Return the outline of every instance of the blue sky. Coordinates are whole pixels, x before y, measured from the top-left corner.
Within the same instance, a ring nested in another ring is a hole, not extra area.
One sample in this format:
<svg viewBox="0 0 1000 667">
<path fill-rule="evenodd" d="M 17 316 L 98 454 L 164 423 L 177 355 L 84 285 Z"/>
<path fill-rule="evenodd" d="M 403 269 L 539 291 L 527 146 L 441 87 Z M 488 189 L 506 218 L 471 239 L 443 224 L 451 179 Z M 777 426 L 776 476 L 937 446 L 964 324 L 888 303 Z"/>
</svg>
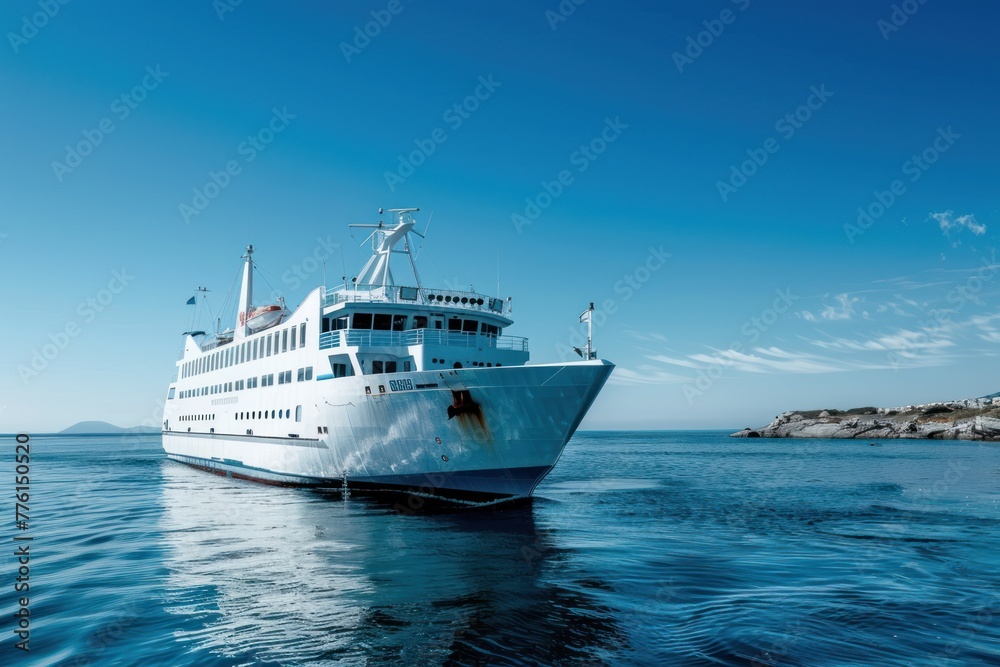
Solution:
<svg viewBox="0 0 1000 667">
<path fill-rule="evenodd" d="M 330 285 L 359 270 L 366 256 L 345 225 L 376 220 L 377 207 L 419 206 L 431 230 L 419 257 L 424 284 L 496 291 L 498 260 L 502 294 L 514 298 L 514 334 L 530 337 L 533 362 L 558 361 L 582 329 L 576 318 L 590 300 L 599 306 L 596 346 L 618 368 L 582 428 L 731 428 L 762 425 L 784 409 L 904 404 L 980 395 L 1000 390 L 996 374 L 1000 340 L 998 296 L 998 51 L 994 33 L 1000 9 L 992 2 L 847 2 L 819 5 L 785 2 L 541 2 L 506 4 L 444 2 L 256 3 L 15 2 L 0 8 L 0 114 L 0 289 L 10 313 L 0 335 L 0 431 L 57 431 L 79 420 L 101 419 L 124 426 L 155 420 L 191 315 L 186 300 L 203 284 L 218 308 L 232 284 L 248 239 L 271 283 L 293 306 L 323 279 L 321 268 L 296 277 L 311 256 L 326 256 Z"/>
</svg>

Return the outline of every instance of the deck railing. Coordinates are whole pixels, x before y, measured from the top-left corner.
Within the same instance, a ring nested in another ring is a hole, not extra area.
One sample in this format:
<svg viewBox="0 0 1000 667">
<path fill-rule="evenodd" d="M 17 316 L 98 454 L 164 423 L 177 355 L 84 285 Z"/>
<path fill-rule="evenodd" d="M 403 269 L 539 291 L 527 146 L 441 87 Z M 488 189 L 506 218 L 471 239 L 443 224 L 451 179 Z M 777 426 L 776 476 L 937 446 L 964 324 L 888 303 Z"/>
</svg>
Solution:
<svg viewBox="0 0 1000 667">
<path fill-rule="evenodd" d="M 325 291 L 322 301 L 323 308 L 346 302 L 417 304 L 432 306 L 462 308 L 495 313 L 509 317 L 512 310 L 510 301 L 471 291 L 451 290 L 431 288 L 420 288 L 403 286 L 353 285 L 340 287 Z"/>
<path fill-rule="evenodd" d="M 488 334 L 430 329 L 418 329 L 403 331 L 391 331 L 347 329 L 325 332 L 320 335 L 320 350 L 344 346 L 373 347 L 401 347 L 426 344 L 456 347 L 494 348 L 503 350 L 528 351 L 528 338 L 513 336 L 493 336 Z"/>
</svg>

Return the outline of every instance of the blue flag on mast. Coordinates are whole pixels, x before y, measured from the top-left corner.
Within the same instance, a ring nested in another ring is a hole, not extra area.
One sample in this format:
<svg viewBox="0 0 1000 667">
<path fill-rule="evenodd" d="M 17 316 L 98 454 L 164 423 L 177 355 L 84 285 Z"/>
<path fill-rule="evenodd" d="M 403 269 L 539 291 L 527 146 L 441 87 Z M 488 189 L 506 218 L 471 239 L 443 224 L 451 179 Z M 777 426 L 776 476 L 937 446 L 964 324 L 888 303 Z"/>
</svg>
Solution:
<svg viewBox="0 0 1000 667">
<path fill-rule="evenodd" d="M 196 299 L 193 295 L 186 303 L 186 305 L 196 305 Z"/>
</svg>

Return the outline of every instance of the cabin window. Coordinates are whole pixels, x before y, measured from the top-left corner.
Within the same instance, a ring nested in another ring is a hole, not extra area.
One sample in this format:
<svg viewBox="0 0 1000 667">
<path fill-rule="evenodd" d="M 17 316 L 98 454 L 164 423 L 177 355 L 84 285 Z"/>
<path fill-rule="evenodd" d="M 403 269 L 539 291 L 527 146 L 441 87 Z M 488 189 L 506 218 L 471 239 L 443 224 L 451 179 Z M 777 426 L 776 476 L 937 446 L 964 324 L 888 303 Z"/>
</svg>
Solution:
<svg viewBox="0 0 1000 667">
<path fill-rule="evenodd" d="M 392 316 L 388 314 L 375 314 L 372 328 L 376 330 L 390 330 L 391 328 Z"/>
<path fill-rule="evenodd" d="M 297 372 L 297 381 L 301 382 L 305 380 L 304 372 L 305 368 L 299 368 Z"/>
<path fill-rule="evenodd" d="M 406 327 L 406 323 L 407 315 L 392 315 L 392 331 L 404 331 Z"/>
<path fill-rule="evenodd" d="M 305 372 L 305 377 L 306 381 L 309 381 L 313 379 L 313 367 L 309 366 L 311 367 L 306 367 Z"/>
<path fill-rule="evenodd" d="M 282 345 L 281 350 L 283 353 L 288 351 L 288 329 L 285 329 L 282 333 Z M 294 333 L 293 335 L 293 343 L 294 341 Z"/>
<path fill-rule="evenodd" d="M 175 393 L 175 389 L 174 387 L 170 387 L 168 391 L 168 400 L 173 399 L 174 399 Z"/>
<path fill-rule="evenodd" d="M 301 422 L 302 420 L 302 407 L 301 405 L 297 405 L 295 411 L 295 421 L 297 422 Z"/>
<path fill-rule="evenodd" d="M 464 320 L 463 325 L 463 332 L 470 333 L 476 333 L 478 329 L 478 322 L 475 320 Z"/>
<path fill-rule="evenodd" d="M 348 316 L 343 316 L 335 319 L 332 323 L 334 330 L 342 330 L 348 328 Z"/>
<path fill-rule="evenodd" d="M 293 352 L 296 348 L 297 338 L 296 339 L 295 330 L 293 326 L 292 331 L 290 338 L 290 348 Z M 324 319 L 324 322 L 328 321 Z"/>
<path fill-rule="evenodd" d="M 411 371 L 411 362 L 409 361 L 404 361 L 403 364 L 403 372 L 407 372 Z"/>
<path fill-rule="evenodd" d="M 352 328 L 357 329 L 372 329 L 372 315 L 369 313 L 354 313 Z"/>
<path fill-rule="evenodd" d="M 278 374 L 278 381 L 279 385 L 283 384 L 285 383 L 285 379 L 284 372 Z"/>
<path fill-rule="evenodd" d="M 448 321 L 448 331 L 461 331 L 462 327 L 462 320 L 455 318 Z"/>
<path fill-rule="evenodd" d="M 413 329 L 420 329 L 427 327 L 427 316 L 413 316 Z"/>
<path fill-rule="evenodd" d="M 271 356 L 272 350 L 271 351 L 272 345 L 272 336 L 273 335 L 269 334 L 266 339 L 266 356 Z"/>
<path fill-rule="evenodd" d="M 441 320 L 435 320 L 434 323 L 434 328 L 439 330 L 442 329 L 442 324 Z"/>
<path fill-rule="evenodd" d="M 299 329 L 300 336 L 299 341 L 299 347 L 304 349 L 306 342 L 306 323 L 301 323 Z"/>
<path fill-rule="evenodd" d="M 372 360 L 372 374 L 380 374 L 384 372 L 383 367 L 383 360 Z"/>
</svg>

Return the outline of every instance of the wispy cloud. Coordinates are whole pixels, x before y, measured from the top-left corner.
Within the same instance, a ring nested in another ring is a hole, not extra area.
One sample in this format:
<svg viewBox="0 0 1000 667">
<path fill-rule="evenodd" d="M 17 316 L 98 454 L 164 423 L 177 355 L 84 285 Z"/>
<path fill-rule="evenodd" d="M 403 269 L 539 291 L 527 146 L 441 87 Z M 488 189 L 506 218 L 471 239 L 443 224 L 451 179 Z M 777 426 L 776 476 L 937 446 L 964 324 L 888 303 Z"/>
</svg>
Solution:
<svg viewBox="0 0 1000 667">
<path fill-rule="evenodd" d="M 701 371 L 713 368 L 758 374 L 827 373 L 854 369 L 854 366 L 844 365 L 833 359 L 810 353 L 789 351 L 774 346 L 766 348 L 758 347 L 746 352 L 734 349 L 714 349 L 709 352 L 686 355 L 683 359 L 661 355 L 652 355 L 647 358 L 661 363 Z"/>
<path fill-rule="evenodd" d="M 835 338 L 828 340 L 810 340 L 809 343 L 824 350 L 842 352 L 915 352 L 938 351 L 953 347 L 955 343 L 948 332 L 942 327 L 937 327 L 934 331 L 899 329 L 892 333 L 879 335 L 866 339 Z"/>
<path fill-rule="evenodd" d="M 667 337 L 662 334 L 654 332 L 647 332 L 635 330 L 625 330 L 625 333 L 640 341 L 647 342 L 668 342 Z"/>
<path fill-rule="evenodd" d="M 985 234 L 987 229 L 985 224 L 978 223 L 972 214 L 961 215 L 956 217 L 951 209 L 940 213 L 930 213 L 930 219 L 936 221 L 944 235 L 950 240 L 953 232 L 958 232 L 964 229 L 969 230 L 972 234 L 977 236 Z M 952 240 L 952 246 L 957 247 L 960 243 Z"/>
<path fill-rule="evenodd" d="M 855 305 L 861 302 L 861 298 L 852 296 L 846 293 L 835 295 L 835 304 L 825 306 L 820 314 L 823 319 L 832 321 L 849 320 L 853 318 L 856 313 Z"/>
<path fill-rule="evenodd" d="M 619 365 L 615 370 L 608 382 L 614 385 L 636 385 L 659 384 L 671 384 L 689 382 L 691 378 L 677 375 L 651 365 L 645 364 L 632 369 L 626 368 Z"/>
</svg>

